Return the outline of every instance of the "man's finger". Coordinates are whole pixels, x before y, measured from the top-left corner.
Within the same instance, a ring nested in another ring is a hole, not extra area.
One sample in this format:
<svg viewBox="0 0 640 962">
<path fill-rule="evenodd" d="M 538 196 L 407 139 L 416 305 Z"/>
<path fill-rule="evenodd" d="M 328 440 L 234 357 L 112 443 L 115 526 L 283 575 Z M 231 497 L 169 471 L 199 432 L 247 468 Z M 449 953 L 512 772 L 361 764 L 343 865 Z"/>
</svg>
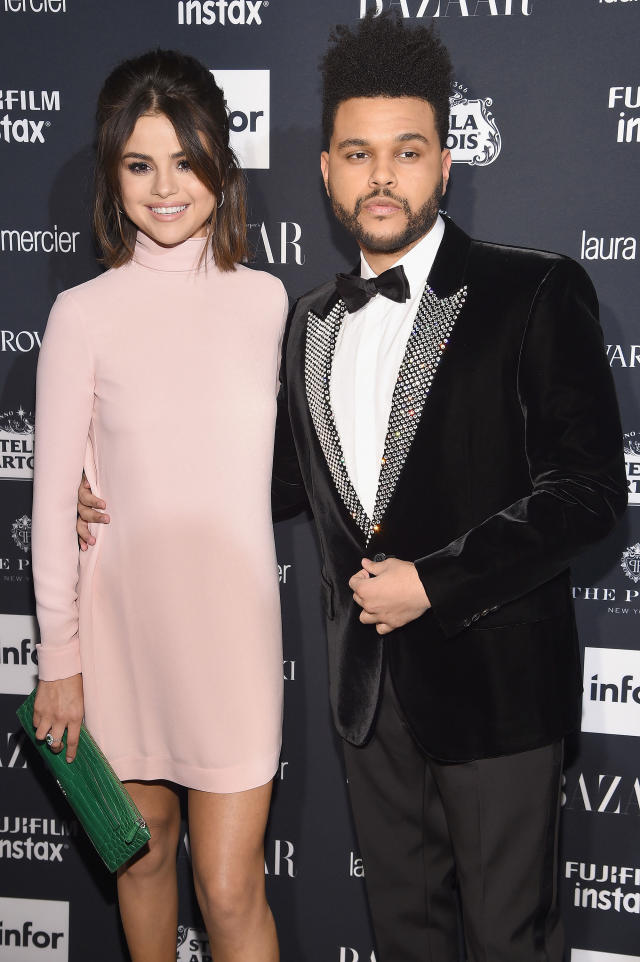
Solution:
<svg viewBox="0 0 640 962">
<path fill-rule="evenodd" d="M 360 622 L 364 624 L 377 624 L 379 616 L 377 614 L 363 610 L 359 617 Z"/>
<path fill-rule="evenodd" d="M 353 592 L 359 584 L 358 583 L 363 581 L 369 579 L 369 574 L 362 569 L 352 576 L 349 581 L 349 586 Z"/>
<path fill-rule="evenodd" d="M 94 536 L 90 533 L 87 523 L 78 518 L 76 528 L 77 534 L 80 541 L 80 546 L 82 550 L 86 550 L 89 545 L 95 544 L 96 540 Z"/>
<path fill-rule="evenodd" d="M 390 626 L 384 623 L 376 624 L 376 630 L 379 635 L 384 635 L 389 633 L 395 630 Z"/>
<path fill-rule="evenodd" d="M 79 503 L 78 506 L 78 514 L 86 523 L 109 523 L 111 517 L 105 513 L 83 505 Z"/>
<path fill-rule="evenodd" d="M 106 509 L 106 502 L 93 494 L 89 486 L 85 486 L 83 482 L 78 491 L 78 499 L 80 503 L 88 507 L 103 509 Z"/>
</svg>

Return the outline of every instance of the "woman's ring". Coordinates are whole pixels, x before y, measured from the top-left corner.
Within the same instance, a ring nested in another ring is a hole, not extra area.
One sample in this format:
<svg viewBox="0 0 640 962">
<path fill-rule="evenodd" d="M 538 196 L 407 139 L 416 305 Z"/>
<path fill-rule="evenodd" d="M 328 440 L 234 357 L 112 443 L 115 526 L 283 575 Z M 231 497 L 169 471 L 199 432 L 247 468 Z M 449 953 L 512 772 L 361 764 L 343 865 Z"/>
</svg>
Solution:
<svg viewBox="0 0 640 962">
<path fill-rule="evenodd" d="M 47 746 L 51 748 L 53 745 L 57 744 L 51 732 L 50 732 L 46 735 L 45 739 Z"/>
</svg>

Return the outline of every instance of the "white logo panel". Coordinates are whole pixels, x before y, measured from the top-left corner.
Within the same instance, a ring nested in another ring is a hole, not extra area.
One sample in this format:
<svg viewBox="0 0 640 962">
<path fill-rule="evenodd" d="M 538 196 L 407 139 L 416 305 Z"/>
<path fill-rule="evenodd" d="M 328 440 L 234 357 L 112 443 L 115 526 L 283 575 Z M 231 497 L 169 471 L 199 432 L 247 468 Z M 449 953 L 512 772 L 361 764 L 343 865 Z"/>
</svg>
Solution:
<svg viewBox="0 0 640 962">
<path fill-rule="evenodd" d="M 0 898 L 0 958 L 18 962 L 68 962 L 69 957 L 69 902 L 59 901 Z"/>
<path fill-rule="evenodd" d="M 212 69 L 216 81 L 223 91 L 229 112 L 230 143 L 243 167 L 249 169 L 268 169 L 270 165 L 270 70 L 224 70 Z"/>
<path fill-rule="evenodd" d="M 586 647 L 584 662 L 584 686 L 582 731 L 595 733 L 640 736 L 640 651 L 623 649 L 592 648 Z"/>
<path fill-rule="evenodd" d="M 576 949 L 572 949 L 571 956 L 571 962 L 640 962 L 640 957 L 586 950 Z"/>
<path fill-rule="evenodd" d="M 37 682 L 37 664 L 36 645 L 39 641 L 37 624 L 35 616 L 3 614 L 0 617 L 0 694 L 27 695 L 32 691 Z"/>
</svg>

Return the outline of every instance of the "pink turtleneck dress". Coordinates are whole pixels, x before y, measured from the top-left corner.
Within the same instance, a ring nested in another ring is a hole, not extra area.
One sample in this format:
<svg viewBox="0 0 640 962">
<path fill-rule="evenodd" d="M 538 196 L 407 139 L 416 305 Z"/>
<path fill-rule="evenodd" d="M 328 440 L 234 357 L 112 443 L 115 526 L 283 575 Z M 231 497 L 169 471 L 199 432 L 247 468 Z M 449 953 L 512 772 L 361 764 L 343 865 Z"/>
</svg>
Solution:
<svg viewBox="0 0 640 962">
<path fill-rule="evenodd" d="M 220 272 L 209 259 L 206 268 L 198 265 L 205 241 L 195 238 L 168 250 L 139 234 L 133 261 L 60 295 L 50 314 L 38 365 L 32 550 L 40 644 L 38 651 L 40 679 L 55 680 L 83 672 L 86 723 L 122 780 L 165 780 L 208 792 L 236 792 L 267 783 L 276 771 L 280 749 L 283 677 L 278 579 L 270 507 L 270 488 L 280 345 L 288 301 L 281 282 L 270 275 L 240 266 L 233 272 Z M 111 523 L 95 526 L 96 546 L 80 554 L 75 532 L 77 490 L 83 467 L 95 493 L 106 500 Z"/>
</svg>

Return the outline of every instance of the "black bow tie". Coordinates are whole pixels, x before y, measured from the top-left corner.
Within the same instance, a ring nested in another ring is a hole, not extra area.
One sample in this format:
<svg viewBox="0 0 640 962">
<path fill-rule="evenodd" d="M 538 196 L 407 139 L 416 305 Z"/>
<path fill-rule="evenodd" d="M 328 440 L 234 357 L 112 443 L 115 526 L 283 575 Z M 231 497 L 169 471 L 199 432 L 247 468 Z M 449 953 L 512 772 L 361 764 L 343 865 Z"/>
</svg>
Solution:
<svg viewBox="0 0 640 962">
<path fill-rule="evenodd" d="M 378 293 L 398 303 L 406 302 L 410 297 L 410 287 L 402 265 L 398 265 L 372 278 L 365 278 L 352 274 L 339 273 L 336 277 L 336 285 L 338 294 L 345 304 L 349 313 L 357 311 Z"/>
</svg>

